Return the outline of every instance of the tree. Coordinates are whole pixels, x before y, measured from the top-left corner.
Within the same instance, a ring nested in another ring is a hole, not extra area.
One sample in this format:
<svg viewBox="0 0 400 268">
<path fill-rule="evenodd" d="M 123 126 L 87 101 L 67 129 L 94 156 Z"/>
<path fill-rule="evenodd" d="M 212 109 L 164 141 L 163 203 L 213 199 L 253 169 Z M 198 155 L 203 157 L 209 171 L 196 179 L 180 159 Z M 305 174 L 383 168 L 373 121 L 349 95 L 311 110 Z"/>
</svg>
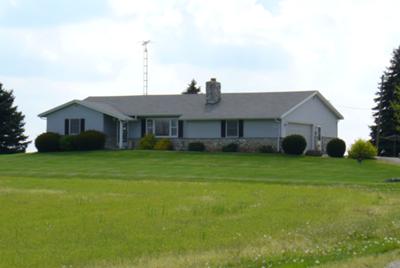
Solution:
<svg viewBox="0 0 400 268">
<path fill-rule="evenodd" d="M 198 94 L 200 92 L 201 88 L 196 86 L 197 84 L 197 83 L 193 78 L 192 80 L 188 85 L 187 89 L 181 94 Z"/>
<path fill-rule="evenodd" d="M 0 154 L 10 153 L 25 152 L 26 148 L 29 143 L 26 141 L 28 137 L 24 135 L 24 115 L 20 112 L 17 111 L 17 106 L 13 106 L 14 98 L 12 90 L 8 91 L 4 89 L 2 84 L 0 82 Z"/>
<path fill-rule="evenodd" d="M 394 135 L 400 135 L 400 47 L 394 50 L 390 65 L 383 74 L 379 89 L 376 94 L 377 96 L 374 100 L 376 105 L 373 109 L 374 113 L 373 114 L 375 124 L 369 128 L 371 128 L 371 141 L 379 149 L 379 154 L 388 155 L 397 155 L 400 151 L 400 144 L 393 146 L 393 142 L 384 138 Z"/>
</svg>

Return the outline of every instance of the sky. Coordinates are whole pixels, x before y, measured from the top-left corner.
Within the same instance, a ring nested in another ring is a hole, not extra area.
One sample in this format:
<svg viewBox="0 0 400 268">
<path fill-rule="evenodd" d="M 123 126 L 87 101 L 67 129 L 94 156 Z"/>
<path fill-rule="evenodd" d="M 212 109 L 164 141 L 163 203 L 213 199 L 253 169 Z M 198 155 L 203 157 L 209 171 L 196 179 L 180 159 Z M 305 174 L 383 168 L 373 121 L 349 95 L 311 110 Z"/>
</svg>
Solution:
<svg viewBox="0 0 400 268">
<path fill-rule="evenodd" d="M 389 63 L 394 49 L 400 46 L 400 29 L 398 21 L 399 0 L 174 0 L 56 0 L 0 0 L 0 81 L 6 89 L 13 89 L 19 109 L 25 114 L 26 131 L 31 141 L 46 129 L 45 120 L 37 117 L 39 113 L 68 101 L 94 95 L 142 95 L 142 65 L 143 49 L 140 41 L 151 40 L 149 47 L 149 94 L 180 94 L 194 77 L 204 91 L 204 83 L 214 76 L 222 83 L 222 92 L 252 92 L 306 90 L 319 90 L 346 118 L 339 123 L 339 136 L 349 144 L 358 138 L 368 138 L 372 117 L 373 98 L 381 75 Z M 32 144 L 28 150 L 35 150 Z"/>
</svg>

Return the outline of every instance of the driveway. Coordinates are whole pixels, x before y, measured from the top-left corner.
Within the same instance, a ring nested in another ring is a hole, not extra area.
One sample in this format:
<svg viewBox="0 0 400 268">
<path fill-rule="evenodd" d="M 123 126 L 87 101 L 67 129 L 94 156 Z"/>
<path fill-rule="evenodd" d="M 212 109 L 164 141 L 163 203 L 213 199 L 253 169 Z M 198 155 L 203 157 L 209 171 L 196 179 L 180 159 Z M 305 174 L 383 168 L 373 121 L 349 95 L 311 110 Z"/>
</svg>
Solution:
<svg viewBox="0 0 400 268">
<path fill-rule="evenodd" d="M 382 161 L 390 163 L 399 164 L 400 166 L 400 158 L 392 157 L 378 157 L 376 158 L 380 161 Z"/>
</svg>

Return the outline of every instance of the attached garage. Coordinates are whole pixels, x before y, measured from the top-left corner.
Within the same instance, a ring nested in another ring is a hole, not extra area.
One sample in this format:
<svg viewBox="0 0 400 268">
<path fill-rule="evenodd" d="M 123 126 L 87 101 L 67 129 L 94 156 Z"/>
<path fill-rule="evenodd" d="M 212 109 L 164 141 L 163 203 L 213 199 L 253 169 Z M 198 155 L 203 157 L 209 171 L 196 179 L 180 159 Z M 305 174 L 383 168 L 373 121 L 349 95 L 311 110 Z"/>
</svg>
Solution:
<svg viewBox="0 0 400 268">
<path fill-rule="evenodd" d="M 292 135 L 295 134 L 301 135 L 306 139 L 307 145 L 306 149 L 308 150 L 312 149 L 312 129 L 313 129 L 312 125 L 308 124 L 291 123 L 288 123 L 287 127 L 286 125 L 286 136 Z"/>
</svg>

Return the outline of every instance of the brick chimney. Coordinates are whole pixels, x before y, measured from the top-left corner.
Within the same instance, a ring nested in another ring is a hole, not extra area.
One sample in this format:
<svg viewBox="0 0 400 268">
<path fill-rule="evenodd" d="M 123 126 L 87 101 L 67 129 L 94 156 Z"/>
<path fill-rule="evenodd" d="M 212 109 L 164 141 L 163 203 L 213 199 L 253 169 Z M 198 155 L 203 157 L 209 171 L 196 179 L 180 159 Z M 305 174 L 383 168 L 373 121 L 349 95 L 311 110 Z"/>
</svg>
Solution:
<svg viewBox="0 0 400 268">
<path fill-rule="evenodd" d="M 216 78 L 211 78 L 210 81 L 206 82 L 206 104 L 214 104 L 218 103 L 221 99 L 221 83 L 219 82 L 217 82 Z"/>
</svg>

